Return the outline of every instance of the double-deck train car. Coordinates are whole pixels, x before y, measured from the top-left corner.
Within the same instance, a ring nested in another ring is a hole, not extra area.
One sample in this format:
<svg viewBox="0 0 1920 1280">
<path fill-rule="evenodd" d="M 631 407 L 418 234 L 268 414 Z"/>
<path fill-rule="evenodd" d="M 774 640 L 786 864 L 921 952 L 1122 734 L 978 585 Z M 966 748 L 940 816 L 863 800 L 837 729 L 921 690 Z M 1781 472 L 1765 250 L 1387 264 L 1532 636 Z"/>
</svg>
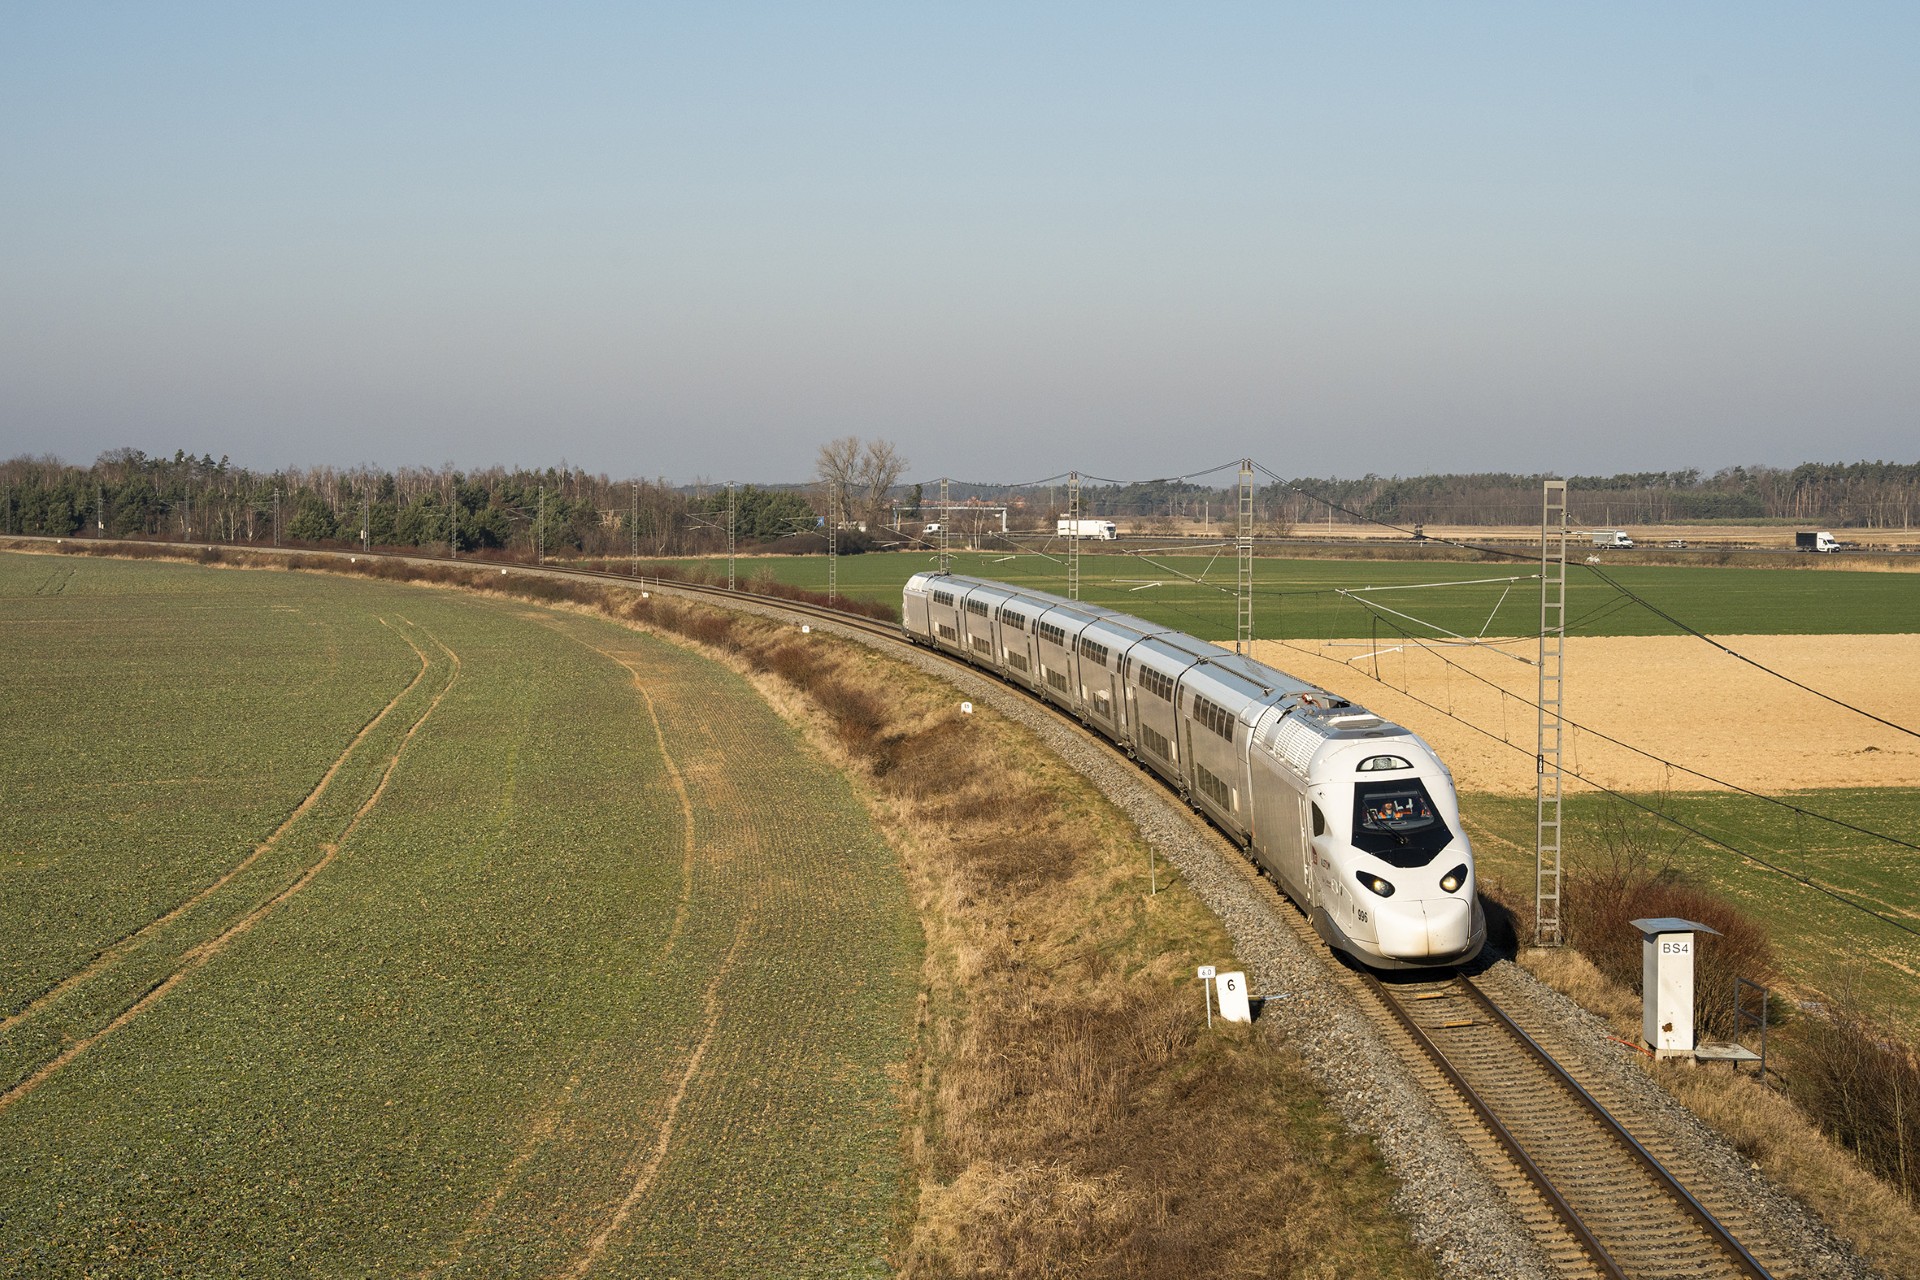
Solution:
<svg viewBox="0 0 1920 1280">
<path fill-rule="evenodd" d="M 1473 854 L 1460 820 L 1452 775 L 1420 737 L 1318 687 L 1216 645 L 1111 609 L 982 579 L 924 572 L 910 579 L 903 592 L 903 629 L 912 640 L 961 657 L 1059 708 L 1115 742 L 1240 844 L 1304 911 L 1326 942 L 1375 968 L 1411 968 L 1464 963 L 1485 944 L 1485 921 L 1475 893 Z"/>
</svg>

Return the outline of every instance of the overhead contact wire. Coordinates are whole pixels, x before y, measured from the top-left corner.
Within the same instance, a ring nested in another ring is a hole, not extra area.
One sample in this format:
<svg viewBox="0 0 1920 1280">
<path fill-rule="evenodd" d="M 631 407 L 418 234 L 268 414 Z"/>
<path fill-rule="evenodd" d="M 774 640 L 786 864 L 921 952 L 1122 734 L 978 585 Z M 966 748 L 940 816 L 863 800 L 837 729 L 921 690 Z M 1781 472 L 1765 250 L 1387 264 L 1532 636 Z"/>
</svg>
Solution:
<svg viewBox="0 0 1920 1280">
<path fill-rule="evenodd" d="M 1629 743 L 1562 715 L 1563 723 L 1581 732 L 1674 770 L 1805 817 L 1828 823 L 1836 827 L 1919 852 L 1920 844 L 1894 835 L 1869 828 L 1762 793 L 1704 772 Z M 1470 668 L 1454 661 L 1418 637 L 1396 626 L 1402 636 L 1450 668 L 1528 706 L 1536 705 Z"/>
<path fill-rule="evenodd" d="M 1741 848 L 1632 797 L 1564 767 L 1563 772 L 1600 792 L 1640 810 L 1757 865 L 1830 898 L 1842 905 L 1881 921 L 1912 936 L 1920 937 L 1920 931 L 1813 880 Z M 1361 674 L 1416 702 L 1514 750 L 1530 755 L 1526 748 L 1406 690 L 1399 689 L 1382 679 L 1355 668 Z M 1314 657 L 1312 651 L 1289 643 L 1288 647 Z"/>
<path fill-rule="evenodd" d="M 1745 655 L 1669 613 L 1620 584 L 1596 565 L 1585 565 L 1587 569 L 1602 581 L 1650 612 L 1686 633 L 1765 673 L 1828 702 L 1911 737 L 1920 738 L 1920 732 L 1817 689 Z"/>
</svg>

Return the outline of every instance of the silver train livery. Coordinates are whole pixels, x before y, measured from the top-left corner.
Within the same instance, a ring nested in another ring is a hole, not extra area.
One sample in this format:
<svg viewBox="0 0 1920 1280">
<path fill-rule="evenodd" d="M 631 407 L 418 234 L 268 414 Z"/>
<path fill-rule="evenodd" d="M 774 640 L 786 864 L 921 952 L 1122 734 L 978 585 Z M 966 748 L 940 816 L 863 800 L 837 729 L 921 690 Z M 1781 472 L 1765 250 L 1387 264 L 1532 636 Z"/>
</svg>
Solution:
<svg viewBox="0 0 1920 1280">
<path fill-rule="evenodd" d="M 929 572 L 912 576 L 903 591 L 903 628 L 913 640 L 966 659 L 1074 716 L 1124 749 L 1238 842 L 1304 911 L 1325 941 L 1373 968 L 1415 968 L 1464 963 L 1481 951 L 1487 927 L 1475 893 L 1474 863 L 1450 772 L 1420 737 L 1320 688 L 1214 644 L 1105 608 L 983 579 Z"/>
</svg>

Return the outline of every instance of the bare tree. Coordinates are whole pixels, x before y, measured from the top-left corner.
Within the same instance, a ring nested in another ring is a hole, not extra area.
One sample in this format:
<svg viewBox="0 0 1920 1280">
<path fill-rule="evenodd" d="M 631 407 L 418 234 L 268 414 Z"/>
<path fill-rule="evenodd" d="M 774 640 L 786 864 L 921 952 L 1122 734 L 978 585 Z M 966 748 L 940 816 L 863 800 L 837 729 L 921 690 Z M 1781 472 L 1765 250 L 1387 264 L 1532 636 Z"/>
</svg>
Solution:
<svg viewBox="0 0 1920 1280">
<path fill-rule="evenodd" d="M 821 444 L 817 459 L 817 477 L 822 487 L 822 497 L 826 510 L 822 513 L 830 518 L 836 513 L 841 521 L 847 518 L 851 494 L 860 483 L 862 452 L 862 444 L 858 437 L 847 436 Z"/>
<path fill-rule="evenodd" d="M 896 483 L 908 464 L 891 441 L 876 439 L 866 442 L 860 457 L 857 478 L 863 501 L 863 513 L 870 529 L 879 527 L 886 512 L 888 492 Z"/>
</svg>

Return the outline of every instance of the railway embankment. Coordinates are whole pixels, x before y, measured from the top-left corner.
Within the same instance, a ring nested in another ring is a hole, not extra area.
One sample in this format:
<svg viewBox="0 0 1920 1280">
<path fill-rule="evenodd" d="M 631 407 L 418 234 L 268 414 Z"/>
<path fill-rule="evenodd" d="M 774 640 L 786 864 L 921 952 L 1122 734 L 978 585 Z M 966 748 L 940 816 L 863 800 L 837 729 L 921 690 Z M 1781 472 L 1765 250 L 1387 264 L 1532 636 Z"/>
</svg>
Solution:
<svg viewBox="0 0 1920 1280">
<path fill-rule="evenodd" d="M 1398 1195 L 1371 1141 L 1342 1123 L 1291 1043 L 1243 1028 L 1206 1029 L 1193 963 L 1246 961 L 1225 928 L 1130 819 L 1053 750 L 1047 721 L 1010 718 L 994 690 L 963 712 L 948 673 L 771 622 L 719 623 L 705 608 L 670 605 L 627 611 L 636 621 L 688 636 L 757 677 L 766 695 L 863 780 L 876 813 L 895 837 L 917 886 L 929 945 L 922 1020 L 924 1058 L 913 1085 L 909 1136 L 922 1176 L 903 1223 L 896 1264 L 905 1275 L 1233 1274 L 1426 1276 L 1435 1268 L 1401 1218 L 1380 1209 Z M 1488 1233 L 1479 1254 L 1525 1253 L 1525 1244 L 1509 1229 Z M 1528 1268 L 1478 1274 L 1544 1275 Z"/>
</svg>

